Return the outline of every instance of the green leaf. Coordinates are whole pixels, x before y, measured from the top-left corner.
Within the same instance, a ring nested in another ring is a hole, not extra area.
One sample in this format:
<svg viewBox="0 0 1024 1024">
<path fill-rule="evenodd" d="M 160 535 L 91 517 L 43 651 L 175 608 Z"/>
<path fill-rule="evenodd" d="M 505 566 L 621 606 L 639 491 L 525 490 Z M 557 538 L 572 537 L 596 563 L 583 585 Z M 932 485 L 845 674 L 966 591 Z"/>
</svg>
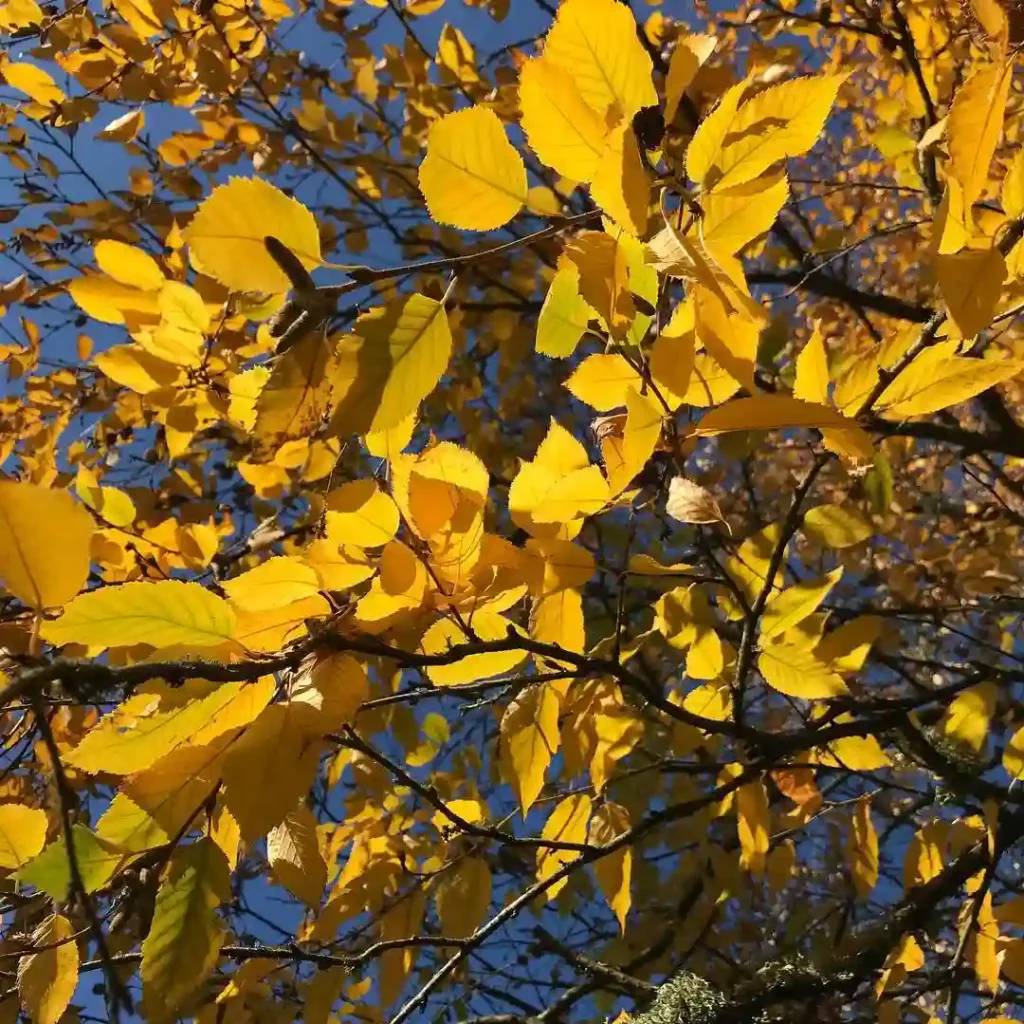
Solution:
<svg viewBox="0 0 1024 1024">
<path fill-rule="evenodd" d="M 92 893 L 104 887 L 132 856 L 115 844 L 102 840 L 83 824 L 74 824 L 72 831 L 72 843 L 86 893 Z M 71 881 L 70 865 L 65 842 L 63 836 L 50 844 L 19 871 L 17 877 L 21 883 L 31 885 L 44 892 L 55 900 L 62 901 L 67 899 Z"/>
<path fill-rule="evenodd" d="M 195 647 L 207 647 L 221 644 L 233 637 L 236 625 L 234 612 L 226 601 L 198 584 L 171 580 L 157 582 L 132 582 L 81 594 L 67 605 L 62 617 L 44 624 L 42 634 L 44 639 L 55 645 L 77 643 L 96 649 L 147 644 L 156 648 L 180 644 Z"/>
<path fill-rule="evenodd" d="M 179 1009 L 204 981 L 214 966 L 225 931 L 214 910 L 230 897 L 230 872 L 224 852 L 208 837 L 176 849 L 157 895 L 152 925 L 142 947 L 143 1010 L 152 1023 L 176 1018 Z"/>
</svg>

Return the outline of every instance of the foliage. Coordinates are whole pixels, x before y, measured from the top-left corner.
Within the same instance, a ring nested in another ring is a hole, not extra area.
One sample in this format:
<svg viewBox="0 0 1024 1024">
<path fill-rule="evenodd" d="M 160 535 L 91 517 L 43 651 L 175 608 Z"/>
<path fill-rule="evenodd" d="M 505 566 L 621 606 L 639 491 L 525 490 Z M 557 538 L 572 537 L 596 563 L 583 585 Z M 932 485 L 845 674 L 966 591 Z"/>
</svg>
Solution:
<svg viewBox="0 0 1024 1024">
<path fill-rule="evenodd" d="M 5 396 L 0 407 L 0 640 L 3 650 L 0 812 L 5 1020 L 292 1021 L 548 1022 L 613 1018 L 665 1022 L 1010 1020 L 1024 1008 L 1024 709 L 1024 164 L 1017 52 L 1024 30 L 1018 7 L 956 0 L 746 0 L 735 10 L 605 0 L 259 0 L 2 2 L 1 119 Z"/>
</svg>

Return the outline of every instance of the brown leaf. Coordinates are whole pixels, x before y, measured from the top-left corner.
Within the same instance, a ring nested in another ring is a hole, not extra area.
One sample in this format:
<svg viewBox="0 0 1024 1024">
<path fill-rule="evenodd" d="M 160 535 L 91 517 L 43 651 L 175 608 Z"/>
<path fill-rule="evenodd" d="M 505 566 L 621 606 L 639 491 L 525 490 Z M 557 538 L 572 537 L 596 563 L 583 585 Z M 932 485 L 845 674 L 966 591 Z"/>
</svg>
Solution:
<svg viewBox="0 0 1024 1024">
<path fill-rule="evenodd" d="M 728 527 L 717 501 L 711 493 L 699 485 L 684 477 L 675 477 L 670 481 L 666 509 L 669 515 L 681 522 L 691 524 L 706 524 L 721 522 Z"/>
</svg>

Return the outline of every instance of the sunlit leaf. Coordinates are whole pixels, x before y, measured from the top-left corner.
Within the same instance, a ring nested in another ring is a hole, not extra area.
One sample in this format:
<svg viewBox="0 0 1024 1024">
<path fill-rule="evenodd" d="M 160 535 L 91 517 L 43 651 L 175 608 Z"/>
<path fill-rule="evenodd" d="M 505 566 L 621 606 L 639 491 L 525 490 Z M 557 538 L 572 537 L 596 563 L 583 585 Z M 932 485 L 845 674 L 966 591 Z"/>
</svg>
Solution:
<svg viewBox="0 0 1024 1024">
<path fill-rule="evenodd" d="M 48 827 L 47 815 L 43 810 L 22 804 L 9 803 L 0 805 L 0 869 L 17 870 L 34 857 L 42 850 Z"/>
<path fill-rule="evenodd" d="M 968 210 L 979 197 L 987 177 L 990 164 L 1002 132 L 1004 111 L 1012 78 L 1012 67 L 993 64 L 977 68 L 956 92 L 950 109 L 948 126 L 949 150 L 952 170 L 963 191 L 965 206 Z"/>
<path fill-rule="evenodd" d="M 541 838 L 567 843 L 584 844 L 586 840 L 592 805 L 590 797 L 585 794 L 574 794 L 563 799 L 556 805 L 545 823 Z M 544 848 L 537 853 L 537 880 L 543 882 L 559 873 L 566 865 L 578 859 L 580 854 L 573 850 Z M 546 892 L 547 900 L 553 900 L 568 883 L 568 879 L 563 877 L 548 886 Z"/>
<path fill-rule="evenodd" d="M 432 218 L 442 224 L 450 224 L 463 229 L 488 230 L 500 227 L 516 215 L 527 200 L 526 171 L 522 159 L 509 141 L 500 120 L 489 107 L 475 106 L 440 118 L 431 125 L 427 142 L 427 154 L 419 170 L 419 185 Z"/>
<path fill-rule="evenodd" d="M 70 921 L 61 914 L 51 914 L 32 933 L 32 943 L 42 948 L 41 952 L 22 957 L 17 962 L 17 989 L 23 1006 L 35 1024 L 58 1024 L 73 995 L 79 979 L 79 954 L 74 938 L 75 930 Z"/>
<path fill-rule="evenodd" d="M 830 698 L 847 693 L 848 689 L 841 677 L 834 672 L 830 666 L 802 647 L 776 643 L 763 648 L 758 658 L 758 668 L 768 685 L 785 695 L 809 700 Z"/>
<path fill-rule="evenodd" d="M 87 579 L 90 561 L 90 545 L 94 527 L 91 516 L 68 492 L 40 487 L 32 484 L 0 481 L 0 578 L 9 592 L 30 607 L 40 610 L 65 605 L 81 590 Z M 52 542 L 59 536 L 60 544 Z"/>
<path fill-rule="evenodd" d="M 179 644 L 200 647 L 216 646 L 235 635 L 235 616 L 227 602 L 199 584 L 168 580 L 153 583 L 134 582 L 87 592 L 68 604 L 60 618 L 44 623 L 43 638 L 54 644 L 80 643 L 94 648 L 121 647 L 142 643 L 157 647 Z"/>
<path fill-rule="evenodd" d="M 536 58 L 527 62 L 520 71 L 519 82 L 520 121 L 530 147 L 544 163 L 565 176 L 583 182 L 590 182 L 597 174 L 607 141 L 608 130 L 603 116 L 582 97 L 573 74 L 550 59 Z"/>
<path fill-rule="evenodd" d="M 263 239 L 268 236 L 276 237 L 309 271 L 321 263 L 319 232 L 314 217 L 302 203 L 261 178 L 232 178 L 227 184 L 217 187 L 200 206 L 185 232 L 185 237 L 193 266 L 230 288 L 241 291 L 284 292 L 290 288 L 289 278 L 268 253 Z"/>
</svg>

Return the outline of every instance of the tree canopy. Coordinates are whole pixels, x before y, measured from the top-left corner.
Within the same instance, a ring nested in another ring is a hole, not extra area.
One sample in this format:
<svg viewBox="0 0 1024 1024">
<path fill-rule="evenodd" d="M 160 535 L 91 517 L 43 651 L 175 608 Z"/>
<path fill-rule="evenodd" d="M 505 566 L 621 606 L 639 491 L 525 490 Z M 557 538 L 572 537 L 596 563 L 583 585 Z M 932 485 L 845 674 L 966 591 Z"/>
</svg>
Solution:
<svg viewBox="0 0 1024 1024">
<path fill-rule="evenodd" d="M 2 0 L 0 56 L 0 346 L 8 384 L 0 408 L 0 1019 L 90 1021 L 429 1024 L 967 1022 L 1024 1020 L 1024 165 L 1020 9 L 988 0 L 746 0 L 738 7 L 634 0 L 54 0 Z"/>
</svg>

